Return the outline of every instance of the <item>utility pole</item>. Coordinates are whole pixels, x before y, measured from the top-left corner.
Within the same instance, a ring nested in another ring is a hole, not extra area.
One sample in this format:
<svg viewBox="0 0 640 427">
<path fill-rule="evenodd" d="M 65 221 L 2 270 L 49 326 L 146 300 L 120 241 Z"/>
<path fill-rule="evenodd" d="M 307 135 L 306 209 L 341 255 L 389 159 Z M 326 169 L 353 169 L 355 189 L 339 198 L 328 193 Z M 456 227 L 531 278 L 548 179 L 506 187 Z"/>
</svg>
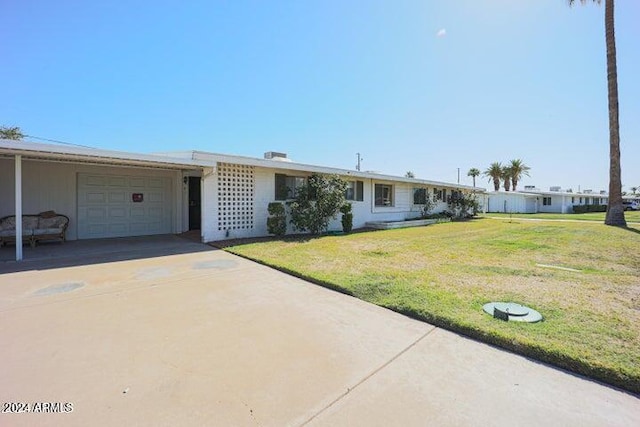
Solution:
<svg viewBox="0 0 640 427">
<path fill-rule="evenodd" d="M 361 161 L 365 159 L 361 158 L 361 154 L 359 153 L 357 153 L 357 161 L 356 170 L 359 171 L 361 170 Z"/>
<path fill-rule="evenodd" d="M 457 182 L 459 185 L 460 181 L 460 168 L 457 168 Z"/>
</svg>

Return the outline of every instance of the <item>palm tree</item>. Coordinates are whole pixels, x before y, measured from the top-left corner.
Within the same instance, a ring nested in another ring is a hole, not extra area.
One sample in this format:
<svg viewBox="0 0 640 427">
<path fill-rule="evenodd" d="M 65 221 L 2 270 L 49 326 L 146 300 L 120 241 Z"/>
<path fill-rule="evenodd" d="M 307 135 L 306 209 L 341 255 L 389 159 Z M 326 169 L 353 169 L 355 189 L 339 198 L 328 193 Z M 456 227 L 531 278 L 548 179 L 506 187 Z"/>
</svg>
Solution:
<svg viewBox="0 0 640 427">
<path fill-rule="evenodd" d="M 503 168 L 501 162 L 493 162 L 483 173 L 484 176 L 488 177 L 489 182 L 493 181 L 495 191 L 499 191 L 500 187 L 500 181 L 502 177 L 502 170 Z"/>
<path fill-rule="evenodd" d="M 626 223 L 622 201 L 621 169 L 620 162 L 620 146 L 619 123 L 618 94 L 615 35 L 614 24 L 614 0 L 605 0 L 605 30 L 606 46 L 608 93 L 609 125 L 609 144 L 610 148 L 609 169 L 609 192 L 608 205 L 604 224 L 616 226 L 626 227 Z M 570 5 L 574 4 L 576 0 L 568 0 Z M 602 0 L 591 0 L 599 4 Z M 580 0 L 582 4 L 588 0 Z"/>
<path fill-rule="evenodd" d="M 512 190 L 517 192 L 517 185 L 519 181 L 523 175 L 529 176 L 529 172 L 530 168 L 519 159 L 515 159 L 511 161 L 509 166 L 511 170 L 511 174 Z"/>
<path fill-rule="evenodd" d="M 467 176 L 471 176 L 473 180 L 473 187 L 477 186 L 476 185 L 476 177 L 480 175 L 480 170 L 476 168 L 472 168 L 468 171 Z"/>
<path fill-rule="evenodd" d="M 502 168 L 501 177 L 503 181 L 504 190 L 508 192 L 509 191 L 510 191 L 511 182 L 513 175 L 513 174 L 512 170 L 510 166 L 506 166 Z"/>
<path fill-rule="evenodd" d="M 633 195 L 635 196 L 638 190 L 638 187 L 631 187 L 630 190 L 631 190 Z"/>
<path fill-rule="evenodd" d="M 415 178 L 415 174 L 412 171 L 408 171 L 405 173 L 405 177 L 408 178 Z"/>
</svg>

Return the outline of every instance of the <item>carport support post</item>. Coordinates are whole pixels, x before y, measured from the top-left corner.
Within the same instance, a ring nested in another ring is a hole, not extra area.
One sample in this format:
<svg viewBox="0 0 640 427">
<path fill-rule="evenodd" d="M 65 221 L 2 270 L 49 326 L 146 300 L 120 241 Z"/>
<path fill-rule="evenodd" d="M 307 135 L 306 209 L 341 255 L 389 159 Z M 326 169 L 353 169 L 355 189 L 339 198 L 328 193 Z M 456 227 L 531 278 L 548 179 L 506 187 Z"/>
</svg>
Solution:
<svg viewBox="0 0 640 427">
<path fill-rule="evenodd" d="M 21 155 L 15 155 L 15 208 L 16 240 L 16 261 L 19 261 L 23 259 L 22 242 L 23 241 L 22 236 L 23 232 L 22 225 L 22 160 Z"/>
</svg>

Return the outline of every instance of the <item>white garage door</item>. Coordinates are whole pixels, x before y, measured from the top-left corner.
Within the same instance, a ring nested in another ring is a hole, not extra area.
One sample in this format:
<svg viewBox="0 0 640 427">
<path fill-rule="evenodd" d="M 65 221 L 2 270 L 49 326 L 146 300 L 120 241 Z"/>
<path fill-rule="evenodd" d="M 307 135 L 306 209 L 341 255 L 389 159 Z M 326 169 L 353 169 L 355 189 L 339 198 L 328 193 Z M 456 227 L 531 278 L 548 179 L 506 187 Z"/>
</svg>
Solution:
<svg viewBox="0 0 640 427">
<path fill-rule="evenodd" d="M 171 178 L 165 177 L 83 174 L 78 174 L 78 239 L 135 236 L 172 233 L 172 203 Z"/>
</svg>

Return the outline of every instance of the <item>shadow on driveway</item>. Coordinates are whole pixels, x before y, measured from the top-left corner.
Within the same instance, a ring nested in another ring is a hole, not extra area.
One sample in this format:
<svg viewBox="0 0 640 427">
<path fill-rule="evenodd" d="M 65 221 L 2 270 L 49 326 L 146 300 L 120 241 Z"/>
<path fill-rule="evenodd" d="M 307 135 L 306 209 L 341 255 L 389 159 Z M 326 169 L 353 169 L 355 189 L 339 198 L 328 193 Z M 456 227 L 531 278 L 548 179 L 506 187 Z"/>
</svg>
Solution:
<svg viewBox="0 0 640 427">
<path fill-rule="evenodd" d="M 104 263 L 157 257 L 217 250 L 207 245 L 189 240 L 176 235 L 160 235 L 152 236 L 69 241 L 64 243 L 52 242 L 44 242 L 33 248 L 26 246 L 23 249 L 24 260 L 19 262 L 15 261 L 15 246 L 6 246 L 0 248 L 0 274 L 25 271 L 55 269 L 60 268 Z"/>
</svg>

